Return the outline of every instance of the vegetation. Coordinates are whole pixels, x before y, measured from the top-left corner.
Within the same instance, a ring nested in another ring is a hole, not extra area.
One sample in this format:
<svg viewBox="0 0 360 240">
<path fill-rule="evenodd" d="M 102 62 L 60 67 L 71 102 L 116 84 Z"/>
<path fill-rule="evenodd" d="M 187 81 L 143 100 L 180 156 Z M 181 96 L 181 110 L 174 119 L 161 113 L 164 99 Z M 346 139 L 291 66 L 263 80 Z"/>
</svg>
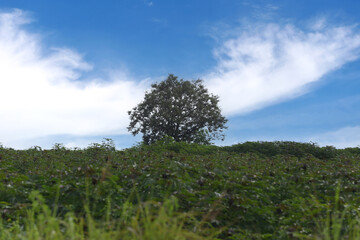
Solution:
<svg viewBox="0 0 360 240">
<path fill-rule="evenodd" d="M 140 145 L 118 152 L 109 138 L 102 143 L 91 145 L 84 149 L 68 149 L 57 143 L 50 151 L 36 147 L 26 150 L 16 150 L 0 146 L 0 239 L 360 239 L 360 160 L 360 148 L 352 148 L 341 150 L 330 147 L 319 147 L 311 143 L 279 142 L 251 142 L 225 147 L 210 146 L 172 141 L 168 138 L 150 145 Z"/>
<path fill-rule="evenodd" d="M 226 127 L 225 125 L 227 121 L 221 114 L 220 108 L 218 106 L 218 97 L 209 93 L 202 83 L 202 80 L 190 81 L 185 81 L 171 74 L 170 73 L 167 79 L 157 84 L 153 84 L 151 92 L 145 94 L 144 101 L 137 105 L 133 110 L 128 112 L 131 120 L 128 130 L 134 135 L 142 132 L 144 143 L 148 144 L 153 143 L 167 136 L 171 137 L 176 141 L 191 142 L 209 144 L 212 139 L 224 139 L 222 132 Z"/>
</svg>

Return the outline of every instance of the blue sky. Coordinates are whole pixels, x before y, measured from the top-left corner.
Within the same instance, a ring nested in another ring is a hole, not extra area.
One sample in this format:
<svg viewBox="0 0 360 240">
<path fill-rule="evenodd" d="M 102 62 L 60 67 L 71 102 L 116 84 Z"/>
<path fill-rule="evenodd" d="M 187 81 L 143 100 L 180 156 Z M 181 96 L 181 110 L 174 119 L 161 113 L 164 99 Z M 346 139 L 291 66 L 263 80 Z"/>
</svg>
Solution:
<svg viewBox="0 0 360 240">
<path fill-rule="evenodd" d="M 114 139 L 118 148 L 130 147 L 141 140 L 140 136 L 134 137 L 127 133 L 126 128 L 129 122 L 126 112 L 137 104 L 151 84 L 165 79 L 169 72 L 185 79 L 203 79 L 211 92 L 219 95 L 223 112 L 229 119 L 226 141 L 216 144 L 229 145 L 246 141 L 261 141 L 286 140 L 318 143 L 322 145 L 332 145 L 340 148 L 360 146 L 360 27 L 360 2 L 351 0 L 336 1 L 326 0 L 300 1 L 290 0 L 266 1 L 248 0 L 160 1 L 154 0 L 94 1 L 1 0 L 0 5 L 0 100 L 0 142 L 7 147 L 26 148 L 36 145 L 49 149 L 55 143 L 62 143 L 69 147 L 84 147 L 93 142 L 100 142 L 104 137 Z"/>
</svg>

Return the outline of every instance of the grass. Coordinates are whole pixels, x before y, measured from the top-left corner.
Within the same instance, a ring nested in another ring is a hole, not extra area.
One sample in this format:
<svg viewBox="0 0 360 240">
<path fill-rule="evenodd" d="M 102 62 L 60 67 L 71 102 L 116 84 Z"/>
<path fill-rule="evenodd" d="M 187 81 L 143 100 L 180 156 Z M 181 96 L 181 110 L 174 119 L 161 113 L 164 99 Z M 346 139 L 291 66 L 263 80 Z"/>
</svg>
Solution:
<svg viewBox="0 0 360 240">
<path fill-rule="evenodd" d="M 330 147 L 321 148 L 313 144 L 286 142 L 262 143 L 248 143 L 226 147 L 206 146 L 169 142 L 162 142 L 149 146 L 140 145 L 123 151 L 116 151 L 111 141 L 107 140 L 100 144 L 94 144 L 84 149 L 67 149 L 58 143 L 50 151 L 36 147 L 23 151 L 1 147 L 0 155 L 0 239 L 359 239 L 360 231 L 360 157 L 358 148 L 339 150 Z"/>
<path fill-rule="evenodd" d="M 177 206 L 177 201 L 174 197 L 163 202 L 165 203 L 148 202 L 135 206 L 128 202 L 123 205 L 122 216 L 117 220 L 110 219 L 110 201 L 108 211 L 105 222 L 98 222 L 94 220 L 88 208 L 85 205 L 86 214 L 84 218 L 78 218 L 71 211 L 62 218 L 56 216 L 56 208 L 52 210 L 44 203 L 44 198 L 37 192 L 35 191 L 30 194 L 32 201 L 32 207 L 27 212 L 22 224 L 18 221 L 14 222 L 6 228 L 0 221 L 0 239 L 5 240 L 37 240 L 41 239 L 46 240 L 64 240 L 62 239 L 81 240 L 85 239 L 94 240 L 102 239 L 107 240 L 119 239 L 160 240 L 191 240 L 212 239 L 210 236 L 204 237 L 210 233 L 201 229 L 201 224 L 188 214 L 179 214 L 175 213 Z M 195 223 L 196 229 L 189 230 L 184 226 L 190 222 Z"/>
<path fill-rule="evenodd" d="M 316 226 L 314 234 L 309 235 L 301 234 L 297 233 L 296 236 L 301 239 L 309 239 L 334 240 L 349 239 L 353 240 L 360 239 L 360 214 L 359 209 L 351 209 L 350 206 L 346 205 L 341 206 L 341 195 L 340 197 L 341 184 L 339 183 L 338 187 L 337 187 L 333 202 L 329 204 L 324 204 L 320 203 L 317 199 L 313 197 L 313 202 L 316 208 L 308 208 L 308 212 L 315 213 L 313 216 L 314 222 Z M 316 214 L 322 209 L 326 212 L 325 216 Z"/>
</svg>

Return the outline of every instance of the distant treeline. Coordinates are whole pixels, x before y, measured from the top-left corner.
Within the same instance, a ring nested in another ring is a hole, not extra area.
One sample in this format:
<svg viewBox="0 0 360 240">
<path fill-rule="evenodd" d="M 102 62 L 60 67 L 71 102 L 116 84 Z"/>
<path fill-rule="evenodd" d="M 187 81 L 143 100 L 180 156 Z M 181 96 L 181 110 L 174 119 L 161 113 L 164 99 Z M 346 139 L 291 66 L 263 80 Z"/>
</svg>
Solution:
<svg viewBox="0 0 360 240">
<path fill-rule="evenodd" d="M 358 147 L 340 149 L 330 146 L 321 147 L 317 144 L 312 142 L 307 143 L 290 141 L 274 141 L 270 142 L 266 141 L 247 142 L 235 144 L 230 146 L 205 145 L 201 144 L 180 142 L 176 142 L 170 137 L 158 141 L 154 144 L 148 145 L 140 143 L 133 147 L 126 149 L 128 151 L 135 151 L 142 150 L 161 153 L 164 152 L 170 152 L 200 155 L 212 154 L 218 152 L 225 152 L 233 154 L 241 154 L 252 153 L 262 157 L 274 157 L 278 155 L 288 155 L 301 158 L 311 155 L 320 159 L 327 159 L 334 158 L 340 155 L 345 154 L 360 155 L 360 148 Z M 94 143 L 83 149 L 77 148 L 73 150 L 94 151 L 102 150 L 100 149 L 115 151 L 115 146 L 112 139 L 106 139 L 101 143 Z M 55 144 L 52 150 L 71 150 L 66 148 L 61 144 Z M 28 150 L 43 150 L 39 147 L 35 146 Z M 7 149 L 1 145 L 0 148 Z M 13 150 L 15 149 L 7 148 Z"/>
<path fill-rule="evenodd" d="M 342 154 L 360 154 L 360 148 L 358 147 L 352 148 L 338 149 L 332 146 L 321 147 L 315 143 L 307 143 L 288 141 L 277 141 L 269 142 L 263 141 L 239 143 L 231 146 L 222 146 L 208 145 L 190 144 L 163 140 L 149 146 L 143 145 L 138 145 L 135 149 L 139 148 L 148 149 L 154 151 L 173 151 L 179 153 L 199 154 L 200 155 L 210 154 L 219 151 L 231 153 L 252 153 L 257 154 L 262 157 L 273 157 L 277 155 L 289 155 L 299 157 L 303 157 L 310 155 L 320 159 L 327 159 L 336 157 Z"/>
</svg>

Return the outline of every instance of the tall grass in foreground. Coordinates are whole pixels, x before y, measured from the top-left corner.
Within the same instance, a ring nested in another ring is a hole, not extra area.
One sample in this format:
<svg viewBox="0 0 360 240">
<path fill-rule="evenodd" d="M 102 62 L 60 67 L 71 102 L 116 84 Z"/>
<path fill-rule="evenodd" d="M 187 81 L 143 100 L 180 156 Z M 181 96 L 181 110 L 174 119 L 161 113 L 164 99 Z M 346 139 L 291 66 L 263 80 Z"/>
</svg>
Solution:
<svg viewBox="0 0 360 240">
<path fill-rule="evenodd" d="M 111 204 L 109 203 L 107 213 L 103 222 L 95 221 L 92 217 L 88 207 L 86 206 L 86 215 L 83 217 L 77 217 L 72 213 L 68 213 L 61 219 L 56 216 L 56 208 L 52 210 L 45 204 L 42 196 L 37 192 L 32 192 L 30 197 L 32 200 L 32 207 L 27 211 L 27 215 L 21 224 L 19 220 L 6 227 L 0 217 L 0 240 L 60 240 L 64 239 L 69 240 L 81 240 L 85 239 L 94 240 L 134 239 L 149 240 L 181 240 L 214 239 L 210 233 L 202 224 L 189 214 L 176 212 L 177 206 L 177 202 L 176 198 L 172 198 L 165 200 L 162 204 L 157 202 L 147 202 L 135 206 L 128 202 L 123 205 L 122 216 L 116 221 L 111 220 L 110 211 Z M 193 229 L 186 229 L 190 222 Z"/>
<path fill-rule="evenodd" d="M 31 208 L 27 210 L 26 216 L 21 222 L 18 220 L 11 224 L 6 224 L 0 217 L 0 240 L 88 240 L 112 240 L 116 239 L 131 240 L 190 240 L 217 239 L 215 236 L 222 232 L 219 230 L 215 231 L 197 220 L 190 213 L 177 213 L 178 204 L 176 198 L 172 197 L 166 200 L 162 203 L 149 201 L 138 205 L 134 205 L 128 201 L 124 203 L 121 216 L 115 221 L 111 219 L 111 204 L 109 199 L 107 212 L 102 222 L 96 221 L 92 218 L 89 208 L 85 204 L 86 214 L 84 217 L 77 217 L 71 212 L 66 214 L 64 218 L 60 218 L 56 216 L 57 207 L 51 210 L 42 197 L 36 190 L 29 195 L 32 202 Z M 347 206 L 341 206 L 340 191 L 340 187 L 337 188 L 333 204 L 321 204 L 314 196 L 312 203 L 307 205 L 308 211 L 312 214 L 316 227 L 314 233 L 309 234 L 295 233 L 290 239 L 339 240 L 345 239 L 352 240 L 360 239 L 360 213 L 352 209 L 348 209 Z M 321 217 L 320 212 L 326 210 L 326 216 Z M 260 235 L 258 239 L 264 239 Z"/>
<path fill-rule="evenodd" d="M 301 239 L 331 240 L 360 240 L 360 211 L 359 213 L 360 206 L 356 209 L 346 204 L 342 203 L 340 196 L 340 182 L 336 190 L 335 195 L 333 203 L 329 204 L 323 204 L 317 199 L 313 195 L 311 207 L 308 207 L 307 211 L 312 215 L 316 226 L 314 233 L 309 235 L 305 234 L 297 233 L 293 235 Z M 322 211 L 326 212 L 325 217 L 318 213 Z"/>
<path fill-rule="evenodd" d="M 178 205 L 176 197 L 172 197 L 164 201 L 163 203 L 151 201 L 135 205 L 128 201 L 123 204 L 121 216 L 116 221 L 111 219 L 111 202 L 108 200 L 107 210 L 105 215 L 103 221 L 95 221 L 91 215 L 89 208 L 85 205 L 86 214 L 82 217 L 78 217 L 72 212 L 68 213 L 62 218 L 56 216 L 57 208 L 51 209 L 46 205 L 43 197 L 35 190 L 29 197 L 32 202 L 31 208 L 28 209 L 25 218 L 14 222 L 10 224 L 5 222 L 0 217 L 0 240 L 88 240 L 108 240 L 118 239 L 131 240 L 192 240 L 215 239 L 223 231 L 220 229 L 213 229 L 203 223 L 198 221 L 195 217 L 188 213 L 181 213 L 177 212 Z M 303 202 L 303 206 L 312 216 L 316 227 L 313 233 L 305 233 L 297 232 L 285 239 L 332 240 L 341 240 L 343 239 L 354 240 L 360 239 L 360 212 L 353 208 L 351 210 L 346 204 L 341 203 L 340 190 L 338 186 L 333 203 L 329 204 L 320 203 L 314 196 L 311 202 Z M 268 239 L 263 236 L 259 236 L 251 239 Z M 247 239 L 246 237 L 242 237 L 237 239 Z M 326 212 L 325 217 L 321 212 Z"/>
</svg>

